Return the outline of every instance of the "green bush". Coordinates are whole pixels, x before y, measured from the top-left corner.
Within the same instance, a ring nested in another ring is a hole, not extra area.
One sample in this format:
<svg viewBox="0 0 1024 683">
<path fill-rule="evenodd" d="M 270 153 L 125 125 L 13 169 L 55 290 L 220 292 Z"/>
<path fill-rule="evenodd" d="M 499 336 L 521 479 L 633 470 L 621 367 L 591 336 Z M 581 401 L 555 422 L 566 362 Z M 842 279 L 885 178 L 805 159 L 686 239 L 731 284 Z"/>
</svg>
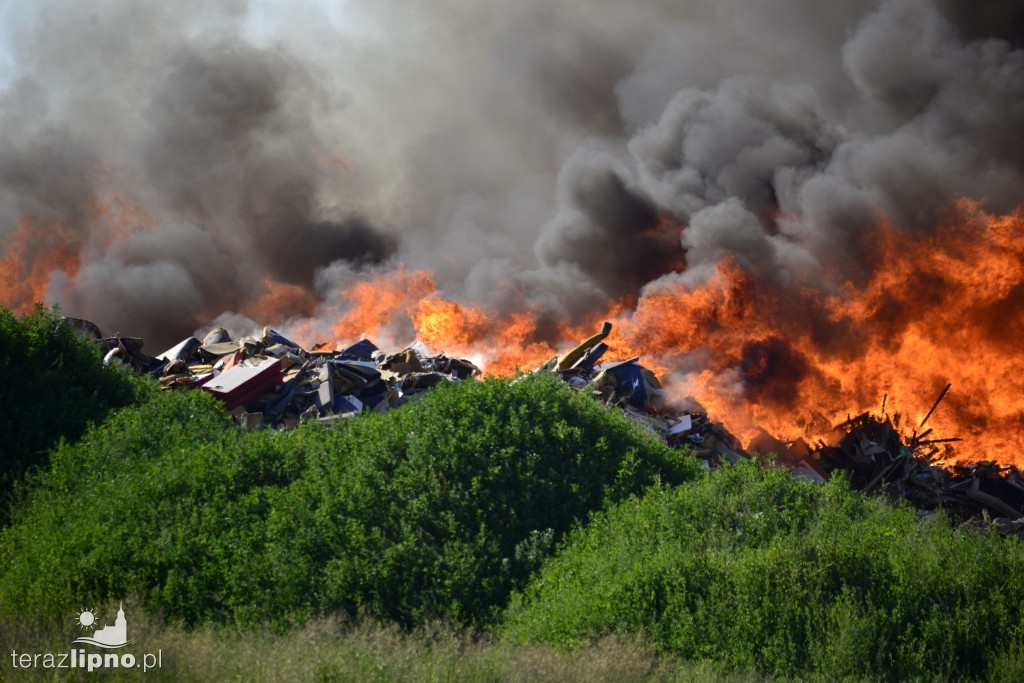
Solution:
<svg viewBox="0 0 1024 683">
<path fill-rule="evenodd" d="M 73 441 L 81 436 L 89 424 L 101 421 L 111 408 L 128 405 L 135 400 L 140 381 L 117 369 L 103 366 L 97 347 L 90 341 L 76 336 L 69 325 L 62 324 L 56 311 L 47 311 L 40 304 L 32 314 L 19 319 L 7 309 L 0 307 L 0 419 L 0 500 L 5 499 L 13 486 L 31 468 L 45 464 L 47 452 L 63 438 Z"/>
<path fill-rule="evenodd" d="M 642 433 L 623 417 L 549 377 L 532 377 L 516 382 L 493 379 L 442 386 L 417 402 L 386 415 L 368 415 L 331 428 L 309 423 L 291 431 L 246 433 L 236 428 L 212 398 L 200 392 L 172 392 L 120 412 L 73 445 L 63 444 L 8 528 L 0 532 L 0 614 L 56 618 L 83 604 L 128 594 L 143 595 L 149 608 L 186 621 L 293 622 L 329 610 L 361 611 L 410 625 L 434 618 L 459 622 L 486 622 L 503 607 L 512 588 L 520 587 L 566 530 L 606 503 L 638 492 L 660 481 L 678 483 L 699 473 L 695 460 Z"/>
<path fill-rule="evenodd" d="M 842 480 L 818 486 L 782 471 L 748 465 L 718 470 L 704 479 L 674 489 L 662 488 L 616 506 L 567 538 L 564 548 L 535 576 L 524 593 L 513 596 L 504 629 L 514 641 L 543 640 L 569 647 L 605 633 L 642 631 L 663 650 L 691 659 L 713 659 L 734 667 L 784 675 L 814 672 L 831 676 L 895 680 L 976 677 L 985 675 L 992 661 L 1014 662 L 1024 623 L 1024 546 L 1017 540 L 953 529 L 945 519 L 921 523 L 913 510 L 892 507 L 849 490 Z"/>
</svg>

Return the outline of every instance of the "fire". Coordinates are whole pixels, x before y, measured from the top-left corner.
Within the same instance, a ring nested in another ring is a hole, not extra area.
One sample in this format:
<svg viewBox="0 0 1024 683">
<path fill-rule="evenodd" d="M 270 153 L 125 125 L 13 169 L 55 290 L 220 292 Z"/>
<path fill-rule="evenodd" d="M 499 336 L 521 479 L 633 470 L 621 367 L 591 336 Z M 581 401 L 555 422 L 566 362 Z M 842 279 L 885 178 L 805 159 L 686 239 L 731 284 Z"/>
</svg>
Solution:
<svg viewBox="0 0 1024 683">
<path fill-rule="evenodd" d="M 245 303 L 241 310 L 242 314 L 256 320 L 278 323 L 299 317 L 307 317 L 312 315 L 320 303 L 319 299 L 312 293 L 306 289 L 297 285 L 277 282 L 271 275 L 266 275 L 263 280 L 263 284 L 266 291 L 257 300 Z"/>
<path fill-rule="evenodd" d="M 877 256 L 873 278 L 861 283 L 848 280 L 830 297 L 809 286 L 782 290 L 723 261 L 716 275 L 698 290 L 667 286 L 644 294 L 631 321 L 630 334 L 647 353 L 664 357 L 679 354 L 700 361 L 681 386 L 747 441 L 762 428 L 783 439 L 817 439 L 850 414 L 879 409 L 884 396 L 890 413 L 900 412 L 908 434 L 917 427 L 946 383 L 953 383 L 953 391 L 927 423 L 939 437 L 965 437 L 964 450 L 946 457 L 977 460 L 992 457 L 1004 462 L 1024 463 L 1024 362 L 1017 343 L 1024 328 L 1024 216 L 1018 211 L 1003 217 L 986 213 L 977 202 L 958 201 L 931 235 L 881 222 L 864 240 Z"/>
<path fill-rule="evenodd" d="M 422 271 L 406 272 L 404 266 L 400 266 L 395 273 L 382 273 L 366 281 L 356 283 L 342 294 L 351 304 L 349 310 L 334 323 L 332 332 L 339 345 L 345 345 L 362 337 L 375 337 L 399 315 L 408 315 L 419 300 L 434 293 L 436 287 L 428 272 Z"/>
<path fill-rule="evenodd" d="M 1024 462 L 1024 361 L 1017 345 L 1024 327 L 1024 217 L 1019 211 L 1005 216 L 989 215 L 976 203 L 961 200 L 948 213 L 937 230 L 928 235 L 882 222 L 864 239 L 876 255 L 875 276 L 865 282 L 846 281 L 832 296 L 809 284 L 783 289 L 724 260 L 715 275 L 698 289 L 672 284 L 649 287 L 620 331 L 636 349 L 675 371 L 671 390 L 691 395 L 747 442 L 762 428 L 784 440 L 820 438 L 848 415 L 878 409 L 885 396 L 889 413 L 900 412 L 908 434 L 919 424 L 947 381 L 955 388 L 928 423 L 937 436 L 966 438 L 965 451 L 946 457 Z"/>
<path fill-rule="evenodd" d="M 79 272 L 89 248 L 99 251 L 109 249 L 114 243 L 128 240 L 136 232 L 153 230 L 157 223 L 132 201 L 119 193 L 112 191 L 89 203 L 85 211 L 85 227 L 74 228 L 60 223 L 31 217 L 22 219 L 15 228 L 0 240 L 3 255 L 0 259 L 0 304 L 20 313 L 30 312 L 36 302 L 44 302 L 51 275 L 61 271 L 73 280 Z"/>
<path fill-rule="evenodd" d="M 0 259 L 0 303 L 16 312 L 24 314 L 31 311 L 35 303 L 44 301 L 50 274 L 56 271 L 63 271 L 73 277 L 80 270 L 79 245 L 70 232 L 60 225 L 25 219 L 12 231 L 3 238 L 2 243 L 4 255 Z"/>
<path fill-rule="evenodd" d="M 398 270 L 349 287 L 342 295 L 351 305 L 332 327 L 339 346 L 364 335 L 373 338 L 404 315 L 416 336 L 433 350 L 479 358 L 491 374 L 506 375 L 533 368 L 596 330 L 604 319 L 615 323 L 606 360 L 641 356 L 641 361 L 665 379 L 668 392 L 674 399 L 693 398 L 747 443 L 763 429 L 784 440 L 821 438 L 848 416 L 880 408 L 884 396 L 889 414 L 900 413 L 908 435 L 913 432 L 948 381 L 954 389 L 927 423 L 937 437 L 964 437 L 966 445 L 960 453 L 945 453 L 947 460 L 992 458 L 1024 465 L 1024 362 L 1017 345 L 1024 332 L 1024 214 L 991 215 L 976 202 L 956 202 L 933 233 L 901 228 L 881 219 L 862 244 L 876 256 L 872 277 L 848 278 L 829 291 L 810 281 L 783 288 L 725 258 L 713 276 L 698 288 L 669 279 L 648 286 L 635 301 L 621 301 L 578 324 L 542 322 L 542 312 L 529 306 L 508 314 L 440 297 L 429 272 Z"/>
<path fill-rule="evenodd" d="M 747 444 L 763 430 L 783 440 L 820 439 L 847 416 L 880 409 L 884 396 L 888 414 L 900 413 L 907 434 L 913 433 L 947 382 L 954 388 L 927 424 L 935 437 L 964 437 L 962 448 L 942 454 L 946 461 L 992 459 L 1024 466 L 1024 358 L 1018 349 L 1024 334 L 1024 214 L 1021 209 L 1001 216 L 987 212 L 980 203 L 963 200 L 954 203 L 930 231 L 893 225 L 882 217 L 855 247 L 867 264 L 832 264 L 816 275 L 794 275 L 782 286 L 768 273 L 758 273 L 724 257 L 711 277 L 696 287 L 677 275 L 666 276 L 584 320 L 560 321 L 525 298 L 517 310 L 500 310 L 443 297 L 429 272 L 396 267 L 351 284 L 332 299 L 266 276 L 261 290 L 239 310 L 252 319 L 283 324 L 296 340 L 310 347 L 324 336 L 341 348 L 365 336 L 387 346 L 420 338 L 432 351 L 471 358 L 492 374 L 508 376 L 535 367 L 592 334 L 605 319 L 614 323 L 604 361 L 637 357 L 664 380 L 670 400 L 694 400 Z M 27 218 L 3 238 L 0 262 L 0 303 L 22 313 L 44 299 L 52 273 L 62 271 L 74 279 L 89 254 L 154 227 L 154 220 L 115 193 L 89 209 L 92 229 L 83 232 Z"/>
</svg>

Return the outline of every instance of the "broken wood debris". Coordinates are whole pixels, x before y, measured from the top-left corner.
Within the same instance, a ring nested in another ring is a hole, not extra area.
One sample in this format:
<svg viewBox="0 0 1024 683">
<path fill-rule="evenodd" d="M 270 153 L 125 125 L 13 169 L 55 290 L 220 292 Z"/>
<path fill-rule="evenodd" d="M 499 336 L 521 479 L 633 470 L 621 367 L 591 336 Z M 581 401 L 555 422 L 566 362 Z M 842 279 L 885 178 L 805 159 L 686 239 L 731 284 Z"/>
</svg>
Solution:
<svg viewBox="0 0 1024 683">
<path fill-rule="evenodd" d="M 881 495 L 893 501 L 904 501 L 915 507 L 922 517 L 941 509 L 963 525 L 985 527 L 1024 539 L 1024 477 L 1018 467 L 1001 465 L 992 461 L 947 465 L 939 463 L 940 456 L 950 460 L 955 454 L 948 445 L 963 440 L 959 438 L 923 438 L 931 435 L 931 428 L 904 438 L 898 428 L 899 416 L 878 415 L 867 412 L 851 418 L 834 429 L 828 441 L 822 440 L 808 450 L 805 443 L 803 454 L 786 443 L 776 450 L 782 463 L 798 474 L 812 473 L 817 480 L 825 481 L 838 471 L 845 472 L 851 488 L 870 494 Z M 923 428 L 951 387 L 948 383 L 917 428 Z"/>
</svg>

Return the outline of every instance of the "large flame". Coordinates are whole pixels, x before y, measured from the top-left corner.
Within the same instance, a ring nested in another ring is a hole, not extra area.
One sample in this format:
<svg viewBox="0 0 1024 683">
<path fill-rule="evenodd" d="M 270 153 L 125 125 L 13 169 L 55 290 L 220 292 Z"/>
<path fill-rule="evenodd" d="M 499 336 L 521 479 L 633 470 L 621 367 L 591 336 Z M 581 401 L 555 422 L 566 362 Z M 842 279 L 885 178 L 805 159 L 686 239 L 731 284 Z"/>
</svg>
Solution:
<svg viewBox="0 0 1024 683">
<path fill-rule="evenodd" d="M 346 344 L 359 336 L 381 336 L 399 315 L 411 320 L 416 336 L 434 350 L 463 355 L 482 362 L 491 374 L 506 375 L 536 366 L 592 332 L 607 318 L 615 323 L 607 359 L 641 355 L 643 363 L 665 377 L 668 394 L 676 400 L 694 399 L 747 443 L 763 429 L 782 440 L 816 440 L 849 415 L 880 408 L 884 397 L 889 414 L 899 413 L 908 435 L 918 426 L 947 382 L 955 387 L 928 422 L 936 437 L 964 437 L 960 451 L 945 453 L 946 460 L 995 458 L 1002 462 L 1024 464 L 1024 360 L 1018 348 L 1024 329 L 1024 214 L 993 215 L 967 200 L 956 203 L 938 228 L 929 233 L 896 227 L 883 220 L 863 238 L 875 257 L 869 276 L 826 289 L 812 282 L 781 287 L 724 259 L 713 276 L 696 288 L 669 277 L 648 286 L 634 302 L 619 302 L 580 325 L 541 323 L 540 312 L 530 307 L 507 314 L 441 298 L 428 272 L 398 270 L 352 286 L 342 294 L 352 306 L 334 324 L 337 345 Z"/>
<path fill-rule="evenodd" d="M 45 302 L 49 278 L 54 271 L 62 271 L 71 276 L 77 274 L 80 266 L 79 245 L 69 231 L 59 224 L 48 224 L 40 221 L 25 219 L 1 240 L 3 255 L 0 259 L 0 303 L 16 312 L 24 314 L 31 311 L 36 302 Z"/>
<path fill-rule="evenodd" d="M 0 240 L 0 304 L 18 313 L 29 313 L 36 303 L 48 301 L 47 292 L 52 277 L 59 272 L 72 280 L 77 276 L 90 251 L 103 252 L 116 242 L 127 241 L 134 234 L 151 231 L 157 222 L 129 199 L 119 192 L 112 191 L 85 206 L 83 224 L 75 228 L 56 221 L 32 217 L 24 218 Z"/>
<path fill-rule="evenodd" d="M 748 444 L 762 429 L 783 440 L 820 438 L 845 417 L 880 408 L 884 396 L 888 413 L 899 413 L 908 435 L 916 429 L 947 382 L 954 389 L 927 423 L 937 437 L 963 437 L 959 451 L 944 453 L 947 461 L 992 459 L 1024 466 L 1024 360 L 1019 347 L 1024 334 L 1024 215 L 1020 210 L 1004 215 L 989 214 L 977 202 L 955 202 L 937 228 L 925 231 L 896 226 L 880 218 L 857 251 L 874 259 L 856 274 L 841 278 L 829 272 L 779 285 L 775 274 L 751 272 L 726 257 L 699 287 L 673 274 L 648 285 L 635 297 L 623 299 L 575 324 L 558 321 L 525 298 L 518 310 L 498 311 L 442 297 L 429 272 L 398 267 L 361 280 L 341 292 L 342 307 L 269 276 L 237 310 L 261 322 L 282 325 L 305 346 L 326 340 L 343 347 L 364 336 L 387 345 L 418 338 L 434 351 L 468 357 L 499 376 L 533 368 L 595 331 L 604 319 L 615 323 L 606 360 L 636 356 L 664 379 L 670 399 L 696 402 Z M 152 228 L 152 220 L 126 200 L 114 195 L 91 209 L 92 220 L 106 228 L 89 231 L 91 243 L 84 243 L 65 227 L 26 220 L 4 237 L 0 271 L 0 302 L 23 313 L 45 297 L 49 278 L 58 270 L 73 279 L 90 250 Z"/>
</svg>

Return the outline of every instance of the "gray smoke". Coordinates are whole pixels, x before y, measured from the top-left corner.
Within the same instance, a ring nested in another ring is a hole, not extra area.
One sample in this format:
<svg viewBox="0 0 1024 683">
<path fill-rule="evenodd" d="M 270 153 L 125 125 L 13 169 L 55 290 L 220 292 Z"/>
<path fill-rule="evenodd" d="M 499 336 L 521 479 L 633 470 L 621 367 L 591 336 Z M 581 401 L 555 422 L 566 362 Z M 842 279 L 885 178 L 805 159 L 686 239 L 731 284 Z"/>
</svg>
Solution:
<svg viewBox="0 0 1024 683">
<path fill-rule="evenodd" d="M 308 288 L 335 311 L 340 289 L 361 276 L 400 264 L 431 270 L 443 295 L 506 312 L 529 305 L 548 318 L 574 321 L 663 277 L 697 285 L 723 257 L 781 287 L 795 274 L 831 273 L 854 280 L 871 272 L 858 238 L 882 211 L 900 225 L 927 229 L 954 197 L 985 198 L 993 211 L 1019 206 L 1024 169 L 1024 10 L 1016 0 L 973 3 L 957 0 L 844 0 L 837 2 L 702 0 L 625 3 L 608 0 L 485 2 L 389 0 L 330 8 L 312 0 L 281 7 L 255 0 L 177 3 L 43 0 L 6 10 L 3 39 L 11 56 L 0 94 L 0 240 L 28 216 L 45 243 L 47 226 L 60 223 L 82 258 L 78 274 L 50 273 L 47 295 L 70 314 L 93 319 L 105 329 L 145 336 L 153 352 L 225 313 L 230 320 L 265 293 L 265 278 Z M 142 209 L 152 222 L 96 212 L 114 192 Z"/>
</svg>

